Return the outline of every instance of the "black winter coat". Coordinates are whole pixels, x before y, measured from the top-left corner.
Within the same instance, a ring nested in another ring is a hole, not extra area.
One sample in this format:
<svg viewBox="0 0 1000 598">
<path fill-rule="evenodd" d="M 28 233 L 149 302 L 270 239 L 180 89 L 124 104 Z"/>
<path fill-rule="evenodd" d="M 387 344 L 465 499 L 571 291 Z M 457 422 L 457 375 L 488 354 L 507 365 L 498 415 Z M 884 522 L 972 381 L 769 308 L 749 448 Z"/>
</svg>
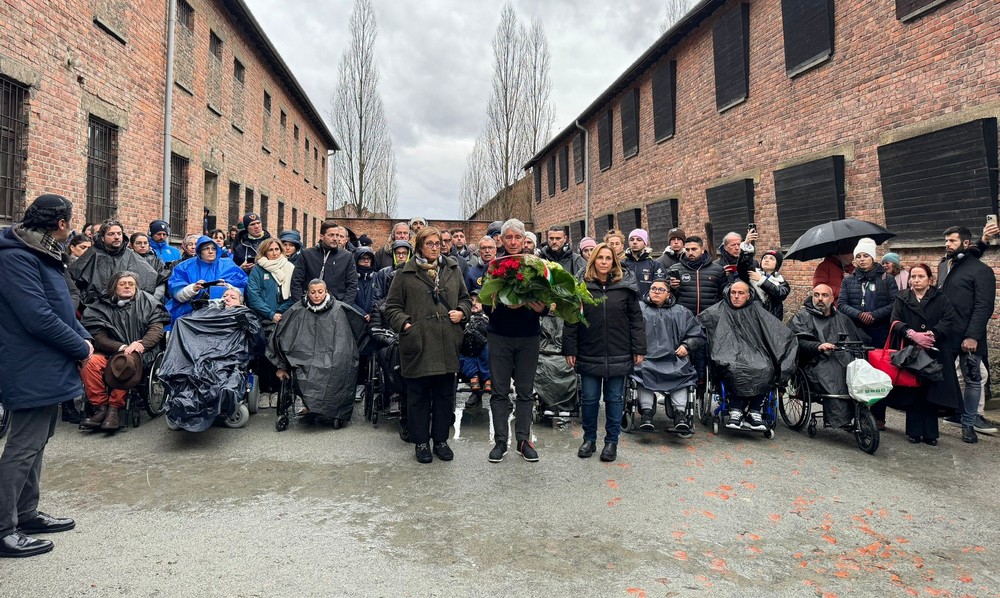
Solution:
<svg viewBox="0 0 1000 598">
<path fill-rule="evenodd" d="M 913 291 L 909 289 L 898 293 L 892 307 L 891 320 L 902 322 L 893 331 L 893 338 L 905 338 L 906 331 L 912 329 L 918 332 L 933 331 L 935 336 L 935 346 L 938 350 L 929 353 L 943 365 L 943 380 L 936 382 L 925 382 L 921 387 L 913 388 L 897 387 L 892 390 L 893 403 L 899 403 L 899 395 L 906 395 L 926 393 L 926 399 L 931 402 L 948 408 L 959 409 L 961 397 L 955 366 L 955 361 L 962 338 L 961 328 L 958 324 L 953 306 L 946 295 L 934 288 L 930 288 L 922 301 L 918 302 Z"/>
<path fill-rule="evenodd" d="M 262 237 L 258 239 L 251 239 L 246 231 L 244 230 L 239 232 L 235 240 L 231 251 L 233 260 L 237 266 L 241 266 L 249 261 L 251 264 L 255 261 L 259 246 L 265 240 L 272 236 L 265 230 Z"/>
<path fill-rule="evenodd" d="M 894 277 L 887 274 L 881 264 L 876 264 L 868 273 L 857 269 L 850 275 L 843 279 L 838 301 L 838 310 L 852 319 L 856 325 L 869 335 L 876 346 L 880 346 L 884 343 L 889 332 L 893 302 L 898 292 Z M 875 284 L 875 305 L 862 305 L 864 295 L 863 287 L 869 284 Z M 863 312 L 870 312 L 874 318 L 873 324 L 865 325 L 859 317 Z"/>
<path fill-rule="evenodd" d="M 638 258 L 633 257 L 632 252 L 628 250 L 622 263 L 622 267 L 628 267 L 632 272 L 638 284 L 638 292 L 640 297 L 646 296 L 653 281 L 657 275 L 661 276 L 665 275 L 665 270 L 660 263 L 653 259 L 650 251 L 647 249 L 642 252 Z"/>
<path fill-rule="evenodd" d="M 986 326 L 995 309 L 996 279 L 994 271 L 978 258 L 977 250 L 973 249 L 948 269 L 947 258 L 943 259 L 938 268 L 939 288 L 948 298 L 954 308 L 957 333 L 962 336 L 958 340 L 958 346 L 964 338 L 975 339 L 978 344 L 976 353 L 982 356 L 986 355 Z"/>
<path fill-rule="evenodd" d="M 291 289 L 292 298 L 296 303 L 303 297 L 310 280 L 320 278 L 327 283 L 328 292 L 337 299 L 349 305 L 354 305 L 358 287 L 358 276 L 352 252 L 344 249 L 328 249 L 321 243 L 303 251 L 294 271 Z"/>
<path fill-rule="evenodd" d="M 586 261 L 578 254 L 573 252 L 567 243 L 560 252 L 553 251 L 547 246 L 543 247 L 539 252 L 539 256 L 546 260 L 552 261 L 558 263 L 565 270 L 573 275 L 574 277 L 581 278 L 586 270 Z"/>
<path fill-rule="evenodd" d="M 600 304 L 584 306 L 584 315 L 590 325 L 566 323 L 563 333 L 562 355 L 577 357 L 576 369 L 578 373 L 605 378 L 629 375 L 633 369 L 633 356 L 646 354 L 645 326 L 634 277 L 625 277 L 620 282 L 604 285 L 596 281 L 586 281 L 587 288 L 595 299 L 604 299 Z"/>
<path fill-rule="evenodd" d="M 693 263 L 683 258 L 668 270 L 668 274 L 673 271 L 680 279 L 681 283 L 679 287 L 671 291 L 676 298 L 678 303 L 691 311 L 696 316 L 706 309 L 722 300 L 724 296 L 724 289 L 728 283 L 724 268 L 716 262 L 712 262 L 710 257 L 706 252 L 700 259 Z"/>
</svg>

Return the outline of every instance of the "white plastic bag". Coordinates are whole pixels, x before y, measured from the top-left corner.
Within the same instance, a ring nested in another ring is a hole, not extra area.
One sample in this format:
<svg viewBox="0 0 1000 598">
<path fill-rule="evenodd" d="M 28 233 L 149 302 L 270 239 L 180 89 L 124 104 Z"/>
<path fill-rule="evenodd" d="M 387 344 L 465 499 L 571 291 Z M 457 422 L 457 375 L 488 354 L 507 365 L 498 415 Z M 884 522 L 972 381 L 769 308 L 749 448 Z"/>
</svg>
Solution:
<svg viewBox="0 0 1000 598">
<path fill-rule="evenodd" d="M 864 359 L 856 359 L 847 365 L 846 380 L 850 395 L 857 401 L 870 406 L 887 396 L 892 389 L 891 376 L 875 368 Z"/>
</svg>

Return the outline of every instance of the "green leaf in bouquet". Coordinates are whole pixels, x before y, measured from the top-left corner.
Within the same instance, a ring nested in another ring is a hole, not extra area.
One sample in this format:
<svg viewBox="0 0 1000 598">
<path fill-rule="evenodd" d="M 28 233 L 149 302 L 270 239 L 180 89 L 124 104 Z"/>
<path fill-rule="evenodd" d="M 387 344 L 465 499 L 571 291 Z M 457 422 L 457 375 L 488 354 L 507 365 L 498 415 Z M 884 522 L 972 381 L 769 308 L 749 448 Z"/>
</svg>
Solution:
<svg viewBox="0 0 1000 598">
<path fill-rule="evenodd" d="M 501 290 L 504 285 L 503 279 L 491 278 L 487 278 L 480 290 L 480 299 L 483 304 L 495 307 L 491 302 L 493 295 Z"/>
</svg>

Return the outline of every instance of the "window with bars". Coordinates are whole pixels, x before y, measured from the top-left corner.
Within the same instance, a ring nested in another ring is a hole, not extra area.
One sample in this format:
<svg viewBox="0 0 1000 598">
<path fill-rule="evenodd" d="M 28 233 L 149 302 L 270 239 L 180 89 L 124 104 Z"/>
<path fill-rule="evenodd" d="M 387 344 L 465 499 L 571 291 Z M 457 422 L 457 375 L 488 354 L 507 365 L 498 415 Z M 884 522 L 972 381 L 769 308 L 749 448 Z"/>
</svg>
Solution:
<svg viewBox="0 0 1000 598">
<path fill-rule="evenodd" d="M 238 59 L 234 58 L 234 64 L 233 75 L 235 80 L 241 84 L 245 84 L 245 67 L 242 62 Z"/>
<path fill-rule="evenodd" d="M 0 224 L 11 224 L 21 216 L 24 206 L 26 190 L 24 168 L 27 156 L 28 102 L 28 88 L 8 79 L 0 77 Z"/>
<path fill-rule="evenodd" d="M 254 212 L 254 190 L 247 188 L 245 191 L 245 198 L 244 209 L 243 213 L 245 214 Z"/>
<path fill-rule="evenodd" d="M 290 229 L 295 229 L 298 223 L 298 208 L 292 207 L 291 214 Z M 282 231 L 278 230 L 279 234 Z"/>
<path fill-rule="evenodd" d="M 728 13 L 723 15 L 713 28 L 713 40 L 715 83 L 717 110 L 722 112 L 748 99 L 749 81 L 749 4 L 744 2 L 738 5 Z"/>
<path fill-rule="evenodd" d="M 567 191 L 569 184 L 569 145 L 565 145 L 561 150 L 559 156 L 559 175 L 560 189 L 563 191 Z"/>
<path fill-rule="evenodd" d="M 184 0 L 177 0 L 177 21 L 190 31 L 193 32 L 194 28 L 194 10 L 190 4 Z"/>
<path fill-rule="evenodd" d="M 307 247 L 308 245 L 307 240 L 308 230 L 309 216 L 307 213 L 303 213 L 302 224 L 302 235 L 303 245 Z"/>
<path fill-rule="evenodd" d="M 613 128 L 613 112 L 609 109 L 601 118 L 598 124 L 599 162 L 599 166 L 601 170 L 606 170 L 612 166 L 612 156 L 613 150 L 612 146 Z"/>
<path fill-rule="evenodd" d="M 170 229 L 175 236 L 183 237 L 187 230 L 188 180 L 189 160 L 172 153 L 171 158 L 170 201 Z M 98 221 L 91 218 L 88 211 L 88 221 Z"/>
<path fill-rule="evenodd" d="M 547 161 L 547 172 L 548 196 L 554 196 L 556 191 L 556 155 L 551 155 Z"/>
<path fill-rule="evenodd" d="M 534 195 L 536 203 L 540 203 L 542 198 L 542 171 L 540 163 L 536 163 L 533 168 L 534 186 Z"/>
<path fill-rule="evenodd" d="M 264 230 L 268 230 L 269 199 L 268 196 L 262 193 L 260 197 L 260 208 L 259 213 Z"/>
<path fill-rule="evenodd" d="M 653 108 L 654 132 L 655 141 L 659 142 L 673 136 L 675 132 L 676 82 L 676 61 L 671 60 L 660 67 L 652 73 L 652 83 L 651 81 Z"/>
<path fill-rule="evenodd" d="M 236 225 L 241 220 L 240 207 L 240 201 L 241 197 L 239 183 L 231 181 L 229 183 L 228 206 L 228 220 L 227 227 Z"/>
<path fill-rule="evenodd" d="M 88 137 L 88 147 L 86 220 L 90 222 L 100 222 L 115 215 L 117 191 L 118 127 L 92 116 L 89 118 Z"/>
<path fill-rule="evenodd" d="M 583 183 L 585 174 L 584 137 L 582 132 L 576 135 L 573 142 L 574 169 L 575 181 L 578 184 Z"/>
<path fill-rule="evenodd" d="M 284 230 L 285 210 L 285 203 L 279 200 L 277 203 L 277 225 L 276 232 L 280 234 L 281 231 Z"/>
<path fill-rule="evenodd" d="M 223 52 L 222 48 L 223 44 L 221 39 L 214 31 L 210 31 L 210 43 L 209 48 L 211 56 L 221 61 Z"/>
<path fill-rule="evenodd" d="M 639 148 L 639 88 L 634 88 L 624 95 L 620 103 L 621 135 L 622 142 L 623 158 L 628 158 L 638 154 Z"/>
</svg>

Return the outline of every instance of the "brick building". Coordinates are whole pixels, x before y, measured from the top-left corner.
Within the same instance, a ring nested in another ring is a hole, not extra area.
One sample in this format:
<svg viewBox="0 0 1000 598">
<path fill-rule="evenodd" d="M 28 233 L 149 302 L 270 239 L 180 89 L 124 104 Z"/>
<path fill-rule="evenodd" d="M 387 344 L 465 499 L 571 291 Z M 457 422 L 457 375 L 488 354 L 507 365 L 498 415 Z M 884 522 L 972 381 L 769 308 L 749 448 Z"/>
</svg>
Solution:
<svg viewBox="0 0 1000 598">
<path fill-rule="evenodd" d="M 140 0 L 53 1 L 23 0 L 0 5 L 4 34 L 0 39 L 0 225 L 19 219 L 26 201 L 44 192 L 61 193 L 77 205 L 75 227 L 116 214 L 130 231 L 144 230 L 150 220 L 162 217 L 164 198 L 164 151 L 169 3 Z M 325 123 L 242 0 L 175 0 L 170 173 L 170 219 L 173 236 L 202 231 L 205 209 L 220 228 L 236 223 L 247 210 L 259 212 L 271 233 L 296 227 L 311 243 L 327 208 L 327 157 L 338 148 Z"/>
<path fill-rule="evenodd" d="M 702 0 L 684 19 L 660 37 L 641 57 L 527 164 L 534 178 L 534 219 L 540 231 L 553 224 L 566 225 L 576 240 L 585 232 L 601 235 L 612 224 L 627 232 L 635 226 L 649 227 L 655 251 L 664 250 L 667 230 L 679 224 L 687 233 L 711 237 L 715 247 L 729 230 L 743 231 L 754 221 L 761 234 L 761 247 L 787 247 L 809 226 L 848 215 L 884 224 L 899 235 L 887 244 L 910 264 L 919 260 L 934 264 L 943 253 L 941 231 L 950 224 L 966 224 L 978 235 L 989 212 L 997 213 L 997 118 L 1000 113 L 1000 3 L 993 0 L 883 0 L 859 2 L 840 0 Z M 785 303 L 793 313 L 808 289 L 816 262 L 790 263 L 783 270 L 797 292 Z M 590 195 L 589 223 L 585 222 L 588 171 Z M 987 262 L 996 267 L 996 256 L 987 256 Z"/>
</svg>

